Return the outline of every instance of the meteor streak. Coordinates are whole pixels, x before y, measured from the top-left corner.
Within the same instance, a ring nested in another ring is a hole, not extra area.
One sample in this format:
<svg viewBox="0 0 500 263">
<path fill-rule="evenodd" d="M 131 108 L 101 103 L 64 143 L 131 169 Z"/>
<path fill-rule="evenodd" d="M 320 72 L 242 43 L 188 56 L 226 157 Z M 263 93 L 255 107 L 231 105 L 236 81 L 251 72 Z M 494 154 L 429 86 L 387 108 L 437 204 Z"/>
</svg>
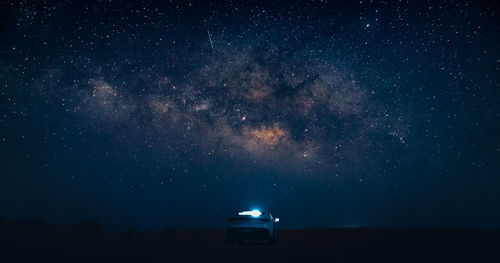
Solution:
<svg viewBox="0 0 500 263">
<path fill-rule="evenodd" d="M 213 53 L 215 53 L 214 50 L 213 43 L 210 32 L 209 31 L 208 29 L 207 31 L 210 43 L 212 50 Z"/>
</svg>

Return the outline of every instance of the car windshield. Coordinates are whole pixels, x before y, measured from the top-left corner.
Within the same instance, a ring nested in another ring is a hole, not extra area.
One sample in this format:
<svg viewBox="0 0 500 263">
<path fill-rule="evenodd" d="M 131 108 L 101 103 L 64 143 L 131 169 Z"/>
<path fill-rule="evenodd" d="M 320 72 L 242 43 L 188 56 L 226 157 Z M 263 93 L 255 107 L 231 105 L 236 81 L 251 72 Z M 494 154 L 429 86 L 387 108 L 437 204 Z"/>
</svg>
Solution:
<svg viewBox="0 0 500 263">
<path fill-rule="evenodd" d="M 245 217 L 234 217 L 229 219 L 229 221 L 233 223 L 237 222 L 254 221 L 261 221 L 268 222 L 270 221 L 269 218 L 263 218 Z"/>
</svg>

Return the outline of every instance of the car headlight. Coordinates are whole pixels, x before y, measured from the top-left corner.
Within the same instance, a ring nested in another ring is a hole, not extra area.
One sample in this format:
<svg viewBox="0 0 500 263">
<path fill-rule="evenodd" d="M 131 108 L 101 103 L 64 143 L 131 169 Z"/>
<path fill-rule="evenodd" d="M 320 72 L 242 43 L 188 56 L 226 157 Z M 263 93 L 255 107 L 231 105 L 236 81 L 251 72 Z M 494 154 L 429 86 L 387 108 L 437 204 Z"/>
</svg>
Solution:
<svg viewBox="0 0 500 263">
<path fill-rule="evenodd" d="M 263 213 L 258 210 L 252 210 L 250 211 L 243 211 L 238 213 L 238 215 L 249 215 L 253 217 L 258 217 Z"/>
</svg>

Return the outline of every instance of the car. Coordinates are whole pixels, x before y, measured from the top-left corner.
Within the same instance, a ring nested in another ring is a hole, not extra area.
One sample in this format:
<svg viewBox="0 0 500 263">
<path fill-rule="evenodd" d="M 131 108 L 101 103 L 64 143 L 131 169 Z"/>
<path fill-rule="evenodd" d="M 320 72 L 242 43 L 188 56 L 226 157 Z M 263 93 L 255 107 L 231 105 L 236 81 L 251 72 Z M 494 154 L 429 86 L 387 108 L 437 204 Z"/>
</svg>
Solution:
<svg viewBox="0 0 500 263">
<path fill-rule="evenodd" d="M 279 218 L 275 218 L 267 211 L 262 211 L 255 209 L 251 210 L 246 210 L 238 212 L 228 219 L 227 230 L 227 243 L 250 241 L 267 241 L 271 243 L 277 242 L 277 223 L 279 222 Z"/>
</svg>

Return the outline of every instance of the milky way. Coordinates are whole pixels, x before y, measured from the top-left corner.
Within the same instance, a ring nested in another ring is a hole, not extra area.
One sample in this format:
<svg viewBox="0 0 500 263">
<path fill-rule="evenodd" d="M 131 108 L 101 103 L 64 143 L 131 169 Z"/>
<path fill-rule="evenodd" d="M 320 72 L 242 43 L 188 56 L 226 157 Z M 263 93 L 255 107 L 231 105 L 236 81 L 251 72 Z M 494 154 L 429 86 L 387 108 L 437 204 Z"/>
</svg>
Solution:
<svg viewBox="0 0 500 263">
<path fill-rule="evenodd" d="M 221 155 L 238 160 L 252 160 L 257 166 L 271 163 L 299 169 L 304 165 L 311 167 L 332 167 L 358 162 L 371 157 L 369 151 L 373 151 L 373 140 L 380 136 L 392 138 L 384 143 L 391 147 L 395 146 L 404 147 L 404 139 L 410 131 L 409 117 L 404 113 L 392 110 L 390 106 L 372 96 L 373 88 L 361 85 L 347 72 L 340 71 L 326 61 L 314 61 L 306 54 L 299 54 L 299 59 L 293 59 L 293 54 L 284 54 L 281 49 L 268 50 L 269 46 L 259 49 L 251 45 L 245 49 L 233 48 L 234 44 L 229 47 L 218 47 L 217 53 L 196 57 L 194 62 L 188 59 L 187 64 L 198 65 L 181 77 L 168 75 L 152 77 L 137 83 L 133 83 L 107 80 L 106 74 L 98 74 L 84 83 L 73 86 L 69 94 L 79 94 L 71 100 L 78 106 L 76 112 L 86 115 L 90 121 L 100 121 L 100 125 L 117 126 L 121 129 L 134 130 L 136 135 L 155 141 L 155 149 L 160 151 L 173 147 L 175 151 L 183 151 L 183 141 L 196 144 L 198 153 L 207 153 Z M 137 73 L 137 78 L 148 73 Z M 175 140 L 177 146 L 171 144 L 170 140 Z M 168 133 L 167 140 L 161 140 Z"/>
</svg>

